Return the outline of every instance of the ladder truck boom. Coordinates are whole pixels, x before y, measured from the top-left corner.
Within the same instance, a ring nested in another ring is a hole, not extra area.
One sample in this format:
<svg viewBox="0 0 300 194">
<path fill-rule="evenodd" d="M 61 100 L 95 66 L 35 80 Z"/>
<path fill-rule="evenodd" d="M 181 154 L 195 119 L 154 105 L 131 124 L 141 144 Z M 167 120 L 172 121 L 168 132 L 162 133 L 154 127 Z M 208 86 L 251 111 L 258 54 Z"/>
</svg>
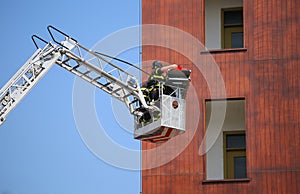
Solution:
<svg viewBox="0 0 300 194">
<path fill-rule="evenodd" d="M 160 87 L 154 90 L 159 92 L 159 99 L 154 99 L 150 102 L 145 100 L 139 81 L 136 77 L 114 63 L 114 59 L 124 64 L 131 65 L 130 63 L 105 54 L 90 50 L 78 43 L 78 41 L 72 38 L 63 32 L 52 26 L 46 27 L 54 43 L 48 42 L 33 34 L 32 39 L 37 49 L 29 59 L 3 87 L 0 91 L 0 125 L 4 122 L 7 116 L 41 79 L 55 63 L 64 69 L 85 80 L 96 87 L 104 91 L 113 97 L 123 102 L 134 117 L 134 138 L 140 140 L 155 143 L 165 142 L 171 138 L 185 132 L 186 116 L 186 104 L 185 100 L 190 80 L 190 70 L 178 70 L 168 71 L 165 82 L 159 82 Z M 40 49 L 37 44 L 36 38 L 46 45 Z M 56 40 L 58 35 L 62 41 Z M 168 87 L 168 92 L 165 91 Z"/>
<path fill-rule="evenodd" d="M 52 38 L 55 43 L 48 42 L 41 38 L 34 35 L 36 37 L 46 43 L 46 45 L 43 49 L 38 48 L 28 60 L 12 78 L 4 85 L 0 91 L 0 125 L 4 122 L 7 116 L 16 106 L 30 91 L 48 71 L 54 64 L 56 64 L 87 81 L 98 88 L 108 93 L 114 97 L 125 103 L 131 114 L 140 115 L 141 113 L 135 110 L 135 102 L 139 101 L 145 107 L 148 109 L 154 108 L 147 105 L 143 96 L 138 79 L 105 58 L 81 45 L 75 40 L 53 26 L 48 26 L 48 30 Z M 64 37 L 63 41 L 59 42 L 55 39 L 53 33 L 56 32 Z M 85 57 L 89 55 L 92 58 L 86 59 Z M 33 43 L 37 46 L 36 42 Z"/>
</svg>

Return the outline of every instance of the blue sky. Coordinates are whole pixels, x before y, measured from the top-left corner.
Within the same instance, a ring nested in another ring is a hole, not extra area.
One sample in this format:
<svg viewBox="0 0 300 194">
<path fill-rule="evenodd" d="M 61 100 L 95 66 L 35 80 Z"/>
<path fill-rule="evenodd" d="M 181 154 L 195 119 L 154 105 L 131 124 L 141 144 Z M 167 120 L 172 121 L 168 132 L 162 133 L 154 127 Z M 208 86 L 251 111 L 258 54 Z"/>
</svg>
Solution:
<svg viewBox="0 0 300 194">
<path fill-rule="evenodd" d="M 80 136 L 73 115 L 73 106 L 72 101 L 75 76 L 58 66 L 54 66 L 38 84 L 8 116 L 6 122 L 0 126 L 0 193 L 11 194 L 24 194 L 41 193 L 45 194 L 86 193 L 92 194 L 107 193 L 120 193 L 131 194 L 140 192 L 140 172 L 136 170 L 130 170 L 122 168 L 100 159 L 89 149 Z M 121 1 L 113 0 L 108 1 L 94 0 L 77 1 L 65 0 L 40 1 L 36 0 L 18 1 L 2 1 L 0 8 L 0 23 L 1 27 L 0 46 L 0 88 L 4 85 L 34 52 L 35 48 L 31 40 L 31 35 L 36 34 L 46 39 L 50 39 L 46 29 L 47 25 L 52 25 L 71 35 L 87 48 L 91 48 L 99 41 L 119 30 L 140 24 L 140 0 Z M 111 138 L 118 144 L 135 150 L 139 150 L 140 143 L 132 138 L 132 134 L 121 128 L 113 116 L 110 97 L 98 91 L 95 95 L 97 111 L 100 122 L 105 123 L 104 129 Z M 133 49 L 126 55 L 122 55 L 123 59 L 135 63 L 139 60 L 138 49 Z M 110 148 L 102 144 L 104 150 L 110 151 Z M 127 160 L 126 156 L 120 155 L 120 160 Z M 119 155 L 112 151 L 112 155 Z"/>
</svg>

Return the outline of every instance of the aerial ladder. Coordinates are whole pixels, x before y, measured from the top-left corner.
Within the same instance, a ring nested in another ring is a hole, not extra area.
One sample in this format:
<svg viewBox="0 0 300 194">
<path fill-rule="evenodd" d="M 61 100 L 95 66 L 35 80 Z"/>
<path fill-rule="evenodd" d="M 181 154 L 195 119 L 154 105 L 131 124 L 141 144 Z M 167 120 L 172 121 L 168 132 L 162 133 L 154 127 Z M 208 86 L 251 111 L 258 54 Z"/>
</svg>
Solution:
<svg viewBox="0 0 300 194">
<path fill-rule="evenodd" d="M 162 89 L 160 93 L 160 99 L 158 103 L 147 103 L 140 87 L 141 84 L 137 78 L 112 62 L 115 58 L 105 54 L 88 49 L 78 43 L 79 42 L 53 26 L 46 27 L 54 43 L 48 42 L 38 36 L 33 35 L 32 39 L 37 49 L 34 53 L 6 84 L 0 89 L 0 125 L 4 122 L 7 116 L 51 68 L 55 64 L 83 79 L 117 99 L 123 102 L 134 117 L 134 138 L 140 140 L 157 143 L 166 141 L 171 138 L 177 135 L 185 132 L 185 98 L 190 79 L 189 75 L 190 71 L 173 71 L 167 79 L 166 84 L 169 84 L 173 91 L 171 95 L 164 95 Z M 153 118 L 153 112 L 160 112 L 160 118 L 155 120 L 153 119 L 146 123 L 141 123 L 140 119 L 146 111 L 140 111 L 142 106 Z M 45 46 L 41 49 L 36 42 L 41 41 Z M 57 40 L 57 35 L 64 38 L 61 42 Z M 89 56 L 88 60 L 85 56 Z"/>
</svg>

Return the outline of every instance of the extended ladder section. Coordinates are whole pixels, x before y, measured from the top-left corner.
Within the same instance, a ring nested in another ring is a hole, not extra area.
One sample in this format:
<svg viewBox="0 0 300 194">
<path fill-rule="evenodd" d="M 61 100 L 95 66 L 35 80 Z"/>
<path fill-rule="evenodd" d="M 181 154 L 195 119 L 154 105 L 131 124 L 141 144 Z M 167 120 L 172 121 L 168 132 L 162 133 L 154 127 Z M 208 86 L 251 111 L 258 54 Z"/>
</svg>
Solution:
<svg viewBox="0 0 300 194">
<path fill-rule="evenodd" d="M 81 45 L 75 40 L 52 26 L 48 26 L 48 30 L 55 44 L 48 42 L 36 36 L 38 39 L 43 41 L 47 45 L 42 49 L 38 48 L 34 54 L 30 58 L 12 78 L 8 82 L 0 91 L 0 125 L 3 123 L 7 115 L 23 98 L 54 64 L 57 64 L 72 73 L 78 76 L 114 97 L 125 103 L 131 114 L 138 115 L 143 114 L 137 110 L 136 105 L 141 104 L 147 109 L 154 109 L 153 106 L 148 106 L 143 96 L 138 79 L 135 77 L 111 62 L 108 58 L 86 48 Z M 54 32 L 64 38 L 62 41 L 57 41 L 54 36 Z M 36 42 L 34 41 L 35 45 L 37 46 Z"/>
<path fill-rule="evenodd" d="M 0 126 L 4 122 L 7 115 L 12 110 L 16 107 L 16 106 L 23 98 L 36 84 L 47 72 L 56 62 L 60 55 L 60 54 L 53 45 L 49 43 L 42 49 L 37 49 L 33 55 L 29 59 L 11 79 L 7 83 L 0 91 Z"/>
<path fill-rule="evenodd" d="M 95 52 L 87 49 L 72 39 L 66 37 L 65 41 L 61 42 L 62 45 L 61 56 L 56 63 L 60 66 L 78 76 L 114 97 L 125 103 L 131 114 L 142 114 L 136 111 L 136 102 L 138 101 L 142 103 L 145 108 L 152 108 L 147 105 L 142 93 L 138 79 L 136 77 L 129 73 Z M 86 57 L 82 56 L 85 55 Z"/>
</svg>

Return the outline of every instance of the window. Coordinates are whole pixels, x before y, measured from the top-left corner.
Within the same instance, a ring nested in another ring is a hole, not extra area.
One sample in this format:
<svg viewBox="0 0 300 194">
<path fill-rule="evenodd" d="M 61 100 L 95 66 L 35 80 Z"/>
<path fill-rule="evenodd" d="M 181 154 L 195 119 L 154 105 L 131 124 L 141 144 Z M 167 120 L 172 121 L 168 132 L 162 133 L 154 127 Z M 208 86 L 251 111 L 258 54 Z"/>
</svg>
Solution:
<svg viewBox="0 0 300 194">
<path fill-rule="evenodd" d="M 247 178 L 246 157 L 247 159 L 246 150 L 245 104 L 245 99 L 241 98 L 235 99 L 226 99 L 206 100 L 205 105 L 206 139 L 205 138 L 206 144 L 206 180 L 210 181 L 210 180 L 241 179 Z M 223 115 L 221 114 L 222 110 L 225 110 Z"/>
<path fill-rule="evenodd" d="M 244 44 L 243 23 L 243 9 L 241 8 L 232 8 L 230 9 L 222 9 L 222 28 L 221 26 L 222 32 L 222 48 L 242 48 L 244 47 L 243 42 Z"/>
<path fill-rule="evenodd" d="M 232 131 L 230 132 L 224 132 L 224 136 L 223 134 L 224 140 L 224 178 L 227 179 L 233 179 L 246 178 L 246 146 L 245 131 Z"/>
<path fill-rule="evenodd" d="M 244 48 L 243 18 L 243 0 L 205 0 L 205 45 L 208 50 L 215 50 L 227 48 Z"/>
</svg>

